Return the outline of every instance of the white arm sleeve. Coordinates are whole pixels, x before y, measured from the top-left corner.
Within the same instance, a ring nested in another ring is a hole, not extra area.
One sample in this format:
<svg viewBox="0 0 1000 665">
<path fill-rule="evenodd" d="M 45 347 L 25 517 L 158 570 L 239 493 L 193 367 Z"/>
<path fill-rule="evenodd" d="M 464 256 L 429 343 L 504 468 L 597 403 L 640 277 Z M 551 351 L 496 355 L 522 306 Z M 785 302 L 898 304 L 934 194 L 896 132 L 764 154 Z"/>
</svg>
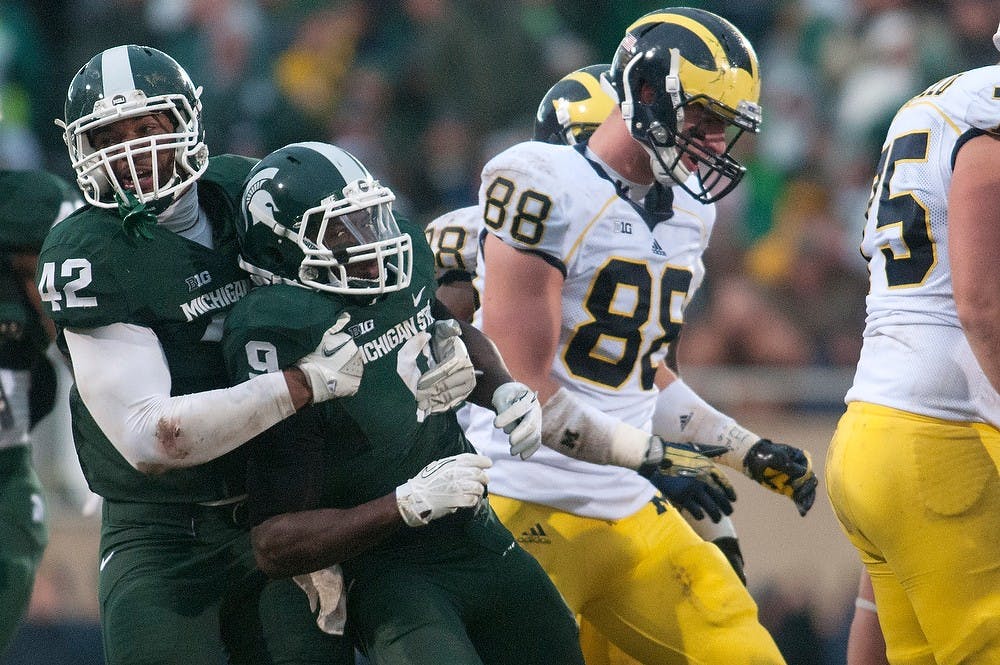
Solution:
<svg viewBox="0 0 1000 665">
<path fill-rule="evenodd" d="M 294 408 L 283 373 L 272 373 L 259 376 L 233 387 L 171 397 L 171 379 L 166 359 L 155 333 L 147 327 L 118 323 L 84 330 L 65 330 L 65 336 L 72 361 L 75 381 L 83 401 L 106 436 L 127 461 L 139 471 L 152 474 L 202 464 L 229 452 L 293 413 Z"/>
<path fill-rule="evenodd" d="M 743 471 L 743 460 L 747 452 L 761 437 L 740 426 L 733 418 L 718 411 L 706 402 L 678 377 L 659 393 L 652 420 L 652 432 L 664 440 L 677 443 L 687 443 L 721 445 L 729 450 L 716 460 L 736 470 Z"/>
<path fill-rule="evenodd" d="M 572 395 L 565 387 L 561 387 L 542 407 L 542 440 L 543 444 L 567 456 L 597 464 L 619 466 L 636 470 L 644 464 L 652 462 L 658 464 L 663 456 L 662 448 L 657 441 L 655 446 L 650 434 L 585 404 Z"/>
</svg>

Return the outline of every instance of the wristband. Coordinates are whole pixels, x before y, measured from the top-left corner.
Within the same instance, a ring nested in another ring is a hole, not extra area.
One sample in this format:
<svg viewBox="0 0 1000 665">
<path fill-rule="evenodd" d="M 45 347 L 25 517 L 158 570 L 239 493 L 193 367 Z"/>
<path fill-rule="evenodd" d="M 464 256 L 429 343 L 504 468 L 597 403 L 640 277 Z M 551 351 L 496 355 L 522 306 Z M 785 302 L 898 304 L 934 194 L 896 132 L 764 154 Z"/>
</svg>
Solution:
<svg viewBox="0 0 1000 665">
<path fill-rule="evenodd" d="M 664 440 L 679 443 L 707 444 L 724 446 L 729 450 L 716 460 L 742 472 L 744 458 L 749 450 L 761 437 L 741 426 L 732 418 L 720 412 L 706 402 L 678 377 L 659 393 L 652 418 L 652 432 Z"/>
<path fill-rule="evenodd" d="M 603 465 L 614 465 L 632 469 L 637 469 L 646 462 L 650 452 L 650 434 L 585 404 L 570 393 L 565 387 L 561 387 L 542 407 L 542 438 L 545 445 L 572 458 Z M 661 450 L 657 463 L 663 458 Z"/>
<path fill-rule="evenodd" d="M 866 598 L 860 597 L 855 598 L 855 607 L 859 609 L 877 613 L 877 608 L 876 603 Z"/>
</svg>

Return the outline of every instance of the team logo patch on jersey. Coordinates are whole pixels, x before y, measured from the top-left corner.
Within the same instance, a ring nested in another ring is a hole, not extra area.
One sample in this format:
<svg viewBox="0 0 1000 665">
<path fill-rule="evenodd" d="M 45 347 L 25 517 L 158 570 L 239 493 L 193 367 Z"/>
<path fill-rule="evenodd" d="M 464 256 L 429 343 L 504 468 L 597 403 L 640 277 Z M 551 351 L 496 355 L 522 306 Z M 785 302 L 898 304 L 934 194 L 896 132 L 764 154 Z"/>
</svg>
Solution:
<svg viewBox="0 0 1000 665">
<path fill-rule="evenodd" d="M 188 287 L 189 292 L 194 291 L 211 283 L 212 279 L 211 274 L 207 271 L 203 271 L 199 273 L 186 278 L 185 282 Z"/>
<path fill-rule="evenodd" d="M 630 235 L 633 233 L 633 230 L 631 222 L 619 220 L 615 220 L 614 223 L 614 230 L 616 233 Z"/>
<path fill-rule="evenodd" d="M 655 239 L 654 239 L 652 244 L 651 251 L 656 255 L 665 257 L 666 253 Z"/>
<path fill-rule="evenodd" d="M 352 326 L 348 327 L 347 331 L 351 336 L 356 338 L 373 330 L 374 330 L 375 324 L 374 319 L 367 319 L 369 320 L 362 321 Z"/>
</svg>

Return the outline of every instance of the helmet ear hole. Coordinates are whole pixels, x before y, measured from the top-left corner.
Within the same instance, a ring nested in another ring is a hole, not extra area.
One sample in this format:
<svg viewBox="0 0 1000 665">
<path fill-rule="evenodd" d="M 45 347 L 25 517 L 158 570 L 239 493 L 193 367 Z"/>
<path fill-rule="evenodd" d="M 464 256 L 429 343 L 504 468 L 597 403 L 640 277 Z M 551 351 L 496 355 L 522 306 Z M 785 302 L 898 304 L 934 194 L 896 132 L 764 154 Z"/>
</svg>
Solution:
<svg viewBox="0 0 1000 665">
<path fill-rule="evenodd" d="M 638 92 L 639 102 L 645 105 L 651 105 L 655 102 L 657 95 L 655 88 L 646 81 L 641 81 L 638 86 Z"/>
</svg>

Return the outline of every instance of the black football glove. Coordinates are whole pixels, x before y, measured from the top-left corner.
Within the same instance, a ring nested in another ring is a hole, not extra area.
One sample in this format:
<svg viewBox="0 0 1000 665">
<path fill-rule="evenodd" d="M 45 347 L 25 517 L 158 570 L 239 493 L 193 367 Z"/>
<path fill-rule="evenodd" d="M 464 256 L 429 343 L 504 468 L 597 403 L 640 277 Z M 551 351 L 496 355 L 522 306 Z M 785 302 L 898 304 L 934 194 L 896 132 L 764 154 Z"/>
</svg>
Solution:
<svg viewBox="0 0 1000 665">
<path fill-rule="evenodd" d="M 775 443 L 768 439 L 761 439 L 749 449 L 743 461 L 744 474 L 770 490 L 791 498 L 801 516 L 805 516 L 814 502 L 818 481 L 812 469 L 810 453 L 788 445 Z"/>
<path fill-rule="evenodd" d="M 678 508 L 683 508 L 696 519 L 702 519 L 706 513 L 713 522 L 718 522 L 723 514 L 728 515 L 733 511 L 731 503 L 736 500 L 735 490 L 722 470 L 714 464 L 710 458 L 724 453 L 726 448 L 719 446 L 695 446 L 661 441 L 663 448 L 662 460 L 655 467 L 645 466 L 640 470 L 665 497 Z"/>
</svg>

